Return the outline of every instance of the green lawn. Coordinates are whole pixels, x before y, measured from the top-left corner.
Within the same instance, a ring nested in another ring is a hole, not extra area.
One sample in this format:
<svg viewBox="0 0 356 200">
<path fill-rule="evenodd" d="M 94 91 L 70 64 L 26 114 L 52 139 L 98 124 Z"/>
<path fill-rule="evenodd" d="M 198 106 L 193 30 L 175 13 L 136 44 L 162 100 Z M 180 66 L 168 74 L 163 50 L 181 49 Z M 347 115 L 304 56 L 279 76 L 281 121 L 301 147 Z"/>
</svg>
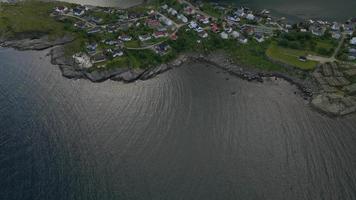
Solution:
<svg viewBox="0 0 356 200">
<path fill-rule="evenodd" d="M 312 70 L 316 67 L 317 63 L 318 62 L 313 61 L 309 61 L 303 62 L 299 60 L 300 55 L 301 56 L 307 56 L 305 55 L 309 53 L 307 51 L 290 49 L 277 46 L 276 44 L 272 43 L 269 47 L 266 52 L 267 56 L 268 56 L 274 60 L 290 65 L 303 70 Z"/>
<path fill-rule="evenodd" d="M 140 41 L 134 40 L 132 40 L 124 43 L 127 48 L 139 48 L 140 46 Z"/>
<path fill-rule="evenodd" d="M 52 35 L 63 35 L 65 31 L 64 30 L 64 24 L 56 21 L 50 16 L 50 14 L 55 6 L 61 5 L 65 5 L 65 3 L 61 3 L 55 2 L 49 3 L 34 1 L 25 1 L 14 4 L 0 3 L 0 34 L 4 34 L 9 37 L 19 35 L 17 34 L 36 33 L 44 33 Z"/>
</svg>

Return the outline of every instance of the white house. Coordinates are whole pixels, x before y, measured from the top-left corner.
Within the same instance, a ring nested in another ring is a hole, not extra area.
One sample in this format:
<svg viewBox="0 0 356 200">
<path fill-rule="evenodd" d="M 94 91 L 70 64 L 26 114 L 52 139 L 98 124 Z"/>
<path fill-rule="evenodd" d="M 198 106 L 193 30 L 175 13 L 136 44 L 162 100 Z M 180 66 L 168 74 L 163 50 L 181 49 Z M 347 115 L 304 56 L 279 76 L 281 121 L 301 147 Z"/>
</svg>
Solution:
<svg viewBox="0 0 356 200">
<path fill-rule="evenodd" d="M 236 31 L 233 31 L 231 34 L 232 38 L 236 39 L 236 38 L 240 37 L 240 33 Z"/>
<path fill-rule="evenodd" d="M 139 38 L 139 40 L 143 42 L 143 41 L 147 41 L 152 39 L 153 38 L 149 35 L 140 35 Z"/>
<path fill-rule="evenodd" d="M 244 37 L 240 37 L 239 42 L 243 44 L 246 44 L 248 41 L 248 39 Z"/>
<path fill-rule="evenodd" d="M 229 36 L 228 35 L 226 32 L 221 32 L 220 35 L 221 38 L 224 39 L 228 39 Z"/>
<path fill-rule="evenodd" d="M 248 14 L 246 17 L 246 19 L 250 20 L 254 20 L 255 18 L 256 17 L 252 14 Z"/>
<path fill-rule="evenodd" d="M 350 41 L 351 46 L 352 45 L 356 45 L 356 37 L 353 37 Z"/>
<path fill-rule="evenodd" d="M 203 32 L 198 33 L 199 37 L 203 38 L 207 38 L 208 37 L 208 33 L 205 31 L 201 31 Z"/>
<path fill-rule="evenodd" d="M 184 23 L 187 23 L 188 22 L 188 18 L 181 14 L 176 17 Z"/>
<path fill-rule="evenodd" d="M 189 28 L 193 29 L 197 28 L 198 24 L 196 22 L 192 21 L 191 21 L 188 26 L 189 26 Z"/>
<path fill-rule="evenodd" d="M 68 8 L 64 6 L 58 6 L 60 7 L 56 7 L 55 10 L 56 12 L 60 14 L 64 14 L 68 12 Z"/>
</svg>

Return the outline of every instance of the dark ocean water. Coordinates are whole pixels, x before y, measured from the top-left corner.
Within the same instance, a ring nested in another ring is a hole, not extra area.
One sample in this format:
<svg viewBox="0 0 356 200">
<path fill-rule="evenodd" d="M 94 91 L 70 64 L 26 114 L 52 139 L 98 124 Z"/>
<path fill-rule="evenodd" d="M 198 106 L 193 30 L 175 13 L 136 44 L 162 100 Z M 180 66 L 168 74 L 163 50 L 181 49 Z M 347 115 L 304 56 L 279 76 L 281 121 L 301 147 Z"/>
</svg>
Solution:
<svg viewBox="0 0 356 200">
<path fill-rule="evenodd" d="M 128 84 L 107 81 L 97 85 L 84 80 L 69 80 L 62 77 L 57 67 L 50 65 L 46 52 L 21 52 L 0 48 L 0 200 L 51 200 L 182 199 L 230 199 L 253 200 L 257 199 L 280 200 L 356 200 L 356 116 L 351 116 L 341 119 L 332 119 L 313 111 L 302 98 L 294 94 L 297 88 L 284 81 L 268 81 L 264 84 L 242 81 L 204 63 L 193 63 L 170 71 L 152 80 Z"/>
<path fill-rule="evenodd" d="M 216 2 L 224 2 L 235 3 L 238 5 L 243 5 L 259 9 L 268 9 L 272 10 L 272 13 L 292 18 L 307 19 L 311 18 L 316 19 L 322 19 L 342 21 L 348 20 L 352 17 L 356 17 L 356 0 L 224 0 Z"/>
<path fill-rule="evenodd" d="M 290 18 L 294 20 L 310 18 L 344 21 L 352 17 L 356 17 L 356 0 L 211 0 L 216 2 L 233 3 L 237 5 L 241 5 L 251 7 L 255 9 L 268 9 L 272 10 L 272 14 L 283 16 Z M 90 4 L 104 6 L 111 6 L 126 7 L 136 5 L 144 1 L 142 0 L 63 0 L 70 2 L 84 4 Z"/>
</svg>

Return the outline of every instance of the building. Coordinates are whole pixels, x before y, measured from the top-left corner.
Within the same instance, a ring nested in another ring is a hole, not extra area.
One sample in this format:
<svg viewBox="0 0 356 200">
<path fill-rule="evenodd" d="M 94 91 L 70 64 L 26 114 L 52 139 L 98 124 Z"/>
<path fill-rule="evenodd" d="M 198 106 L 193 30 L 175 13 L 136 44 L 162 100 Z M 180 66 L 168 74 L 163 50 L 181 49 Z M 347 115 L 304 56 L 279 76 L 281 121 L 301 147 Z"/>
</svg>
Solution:
<svg viewBox="0 0 356 200">
<path fill-rule="evenodd" d="M 119 39 L 125 42 L 131 41 L 132 39 L 132 37 L 127 35 L 126 35 L 119 36 Z"/>
<path fill-rule="evenodd" d="M 194 29 L 198 27 L 198 24 L 196 22 L 192 21 L 191 21 L 188 26 L 190 27 L 188 28 Z"/>
<path fill-rule="evenodd" d="M 140 35 L 139 37 L 139 40 L 143 42 L 143 41 L 147 41 L 152 39 L 152 37 L 148 34 L 144 35 Z"/>
<path fill-rule="evenodd" d="M 162 43 L 163 44 L 156 45 L 154 48 L 156 53 L 162 55 L 163 55 L 167 54 L 170 48 L 170 46 L 166 44 Z"/>
<path fill-rule="evenodd" d="M 337 39 L 337 40 L 341 38 L 341 32 L 337 31 L 332 31 L 331 34 L 333 39 Z"/>
<path fill-rule="evenodd" d="M 167 37 L 168 35 L 166 32 L 162 31 L 156 31 L 153 35 L 154 38 L 159 39 L 157 38 Z"/>
<path fill-rule="evenodd" d="M 219 32 L 219 29 L 217 24 L 216 23 L 212 23 L 211 26 L 211 31 L 215 33 Z"/>
<path fill-rule="evenodd" d="M 91 57 L 91 60 L 94 65 L 95 64 L 103 62 L 105 62 L 107 58 L 106 57 L 103 53 L 98 53 L 94 55 Z"/>
<path fill-rule="evenodd" d="M 227 33 L 225 32 L 221 32 L 220 35 L 221 38 L 224 39 L 228 39 L 229 37 Z"/>
<path fill-rule="evenodd" d="M 99 45 L 95 43 L 91 43 L 92 44 L 88 44 L 86 47 L 87 52 L 90 54 L 95 54 L 96 52 L 96 50 L 98 46 Z"/>
<path fill-rule="evenodd" d="M 248 40 L 246 37 L 242 36 L 239 38 L 239 42 L 243 44 L 245 44 L 249 41 Z"/>
<path fill-rule="evenodd" d="M 234 31 L 231 33 L 231 37 L 235 39 L 240 37 L 240 33 L 236 31 Z"/>
<path fill-rule="evenodd" d="M 205 31 L 201 31 L 203 32 L 198 33 L 198 36 L 202 38 L 207 38 L 208 37 L 208 33 Z"/>
<path fill-rule="evenodd" d="M 85 8 L 79 7 L 77 7 L 73 9 L 73 15 L 78 16 L 83 16 L 85 13 Z"/>
<path fill-rule="evenodd" d="M 356 37 L 353 37 L 350 41 L 351 46 L 352 45 L 356 45 Z"/>
<path fill-rule="evenodd" d="M 58 14 L 64 14 L 68 13 L 69 9 L 67 7 L 63 6 L 59 6 L 55 8 L 55 12 Z"/>
<path fill-rule="evenodd" d="M 255 20 L 255 16 L 252 14 L 248 14 L 246 17 L 246 19 L 251 20 L 251 21 Z"/>
<path fill-rule="evenodd" d="M 257 42 L 261 43 L 265 41 L 265 39 L 263 35 L 264 34 L 257 34 L 259 33 L 255 34 L 254 38 Z"/>
<path fill-rule="evenodd" d="M 113 58 L 120 57 L 124 55 L 124 53 L 121 49 L 117 48 L 119 49 L 115 49 L 112 54 Z"/>
<path fill-rule="evenodd" d="M 184 23 L 187 23 L 188 22 L 188 18 L 181 14 L 180 14 L 176 17 Z"/>
<path fill-rule="evenodd" d="M 317 36 L 323 36 L 325 33 L 326 29 L 324 27 L 316 26 L 313 26 L 309 27 L 310 32 L 314 35 Z"/>
</svg>

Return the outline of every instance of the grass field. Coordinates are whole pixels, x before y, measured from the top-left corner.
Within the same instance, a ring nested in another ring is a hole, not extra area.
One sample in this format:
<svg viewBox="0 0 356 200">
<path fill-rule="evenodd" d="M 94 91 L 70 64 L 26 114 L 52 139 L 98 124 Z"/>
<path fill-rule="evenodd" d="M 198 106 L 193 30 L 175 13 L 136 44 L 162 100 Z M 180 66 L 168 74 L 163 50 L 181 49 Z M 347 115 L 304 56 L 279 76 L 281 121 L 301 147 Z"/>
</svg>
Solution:
<svg viewBox="0 0 356 200">
<path fill-rule="evenodd" d="M 35 1 L 26 1 L 13 4 L 0 3 L 0 34 L 10 37 L 18 34 L 35 33 L 43 33 L 53 35 L 64 35 L 64 24 L 56 21 L 49 16 L 55 6 L 66 4 L 64 3 L 53 2 L 51 3 L 47 3 Z"/>
<path fill-rule="evenodd" d="M 297 50 L 284 48 L 280 47 L 273 43 L 269 46 L 269 47 L 266 52 L 267 56 L 268 56 L 274 60 L 290 65 L 303 70 L 312 70 L 316 67 L 317 63 L 318 62 L 312 61 L 308 61 L 304 62 L 299 60 L 300 55 L 301 56 L 307 56 L 305 55 L 309 53 L 307 51 Z"/>
</svg>

